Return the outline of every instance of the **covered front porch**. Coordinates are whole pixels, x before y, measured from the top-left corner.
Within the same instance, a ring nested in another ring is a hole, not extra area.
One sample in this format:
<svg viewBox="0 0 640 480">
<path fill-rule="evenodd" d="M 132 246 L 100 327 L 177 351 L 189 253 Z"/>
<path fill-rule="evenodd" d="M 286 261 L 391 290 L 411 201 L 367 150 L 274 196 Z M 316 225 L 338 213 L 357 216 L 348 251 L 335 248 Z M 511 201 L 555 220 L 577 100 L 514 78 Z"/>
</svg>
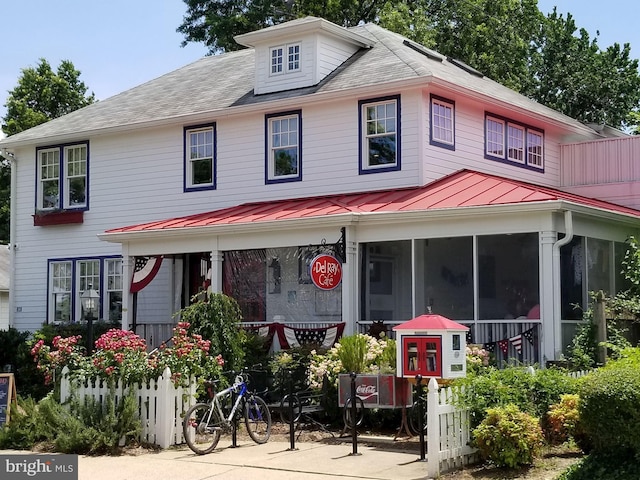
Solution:
<svg viewBox="0 0 640 480">
<path fill-rule="evenodd" d="M 391 336 L 393 326 L 429 311 L 470 326 L 468 342 L 482 345 L 493 352 L 499 362 L 513 358 L 525 363 L 541 363 L 558 358 L 569 343 L 583 312 L 573 306 L 587 306 L 589 291 L 601 289 L 613 293 L 625 287 L 619 271 L 628 235 L 636 235 L 640 224 L 639 211 L 484 174 L 464 171 L 420 188 L 250 204 L 198 215 L 113 230 L 101 235 L 101 239 L 122 243 L 124 278 L 133 278 L 137 258 L 163 257 L 160 270 L 144 289 L 123 298 L 123 327 L 133 328 L 153 346 L 171 337 L 171 327 L 177 320 L 173 315 L 201 290 L 227 293 L 240 303 L 247 328 L 261 326 L 264 333 L 273 325 L 286 325 L 299 339 L 314 338 L 313 333 L 339 324 L 344 333 L 382 331 Z M 308 264 L 319 252 L 337 256 L 342 263 L 342 281 L 333 289 L 320 289 L 309 280 Z"/>
</svg>

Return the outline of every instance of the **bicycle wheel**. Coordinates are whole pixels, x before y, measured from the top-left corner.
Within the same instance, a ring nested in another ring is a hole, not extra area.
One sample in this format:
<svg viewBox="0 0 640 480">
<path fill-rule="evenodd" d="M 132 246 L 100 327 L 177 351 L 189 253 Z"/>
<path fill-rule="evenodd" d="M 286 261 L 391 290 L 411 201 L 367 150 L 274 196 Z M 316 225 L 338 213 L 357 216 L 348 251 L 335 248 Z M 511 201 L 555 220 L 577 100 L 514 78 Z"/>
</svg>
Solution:
<svg viewBox="0 0 640 480">
<path fill-rule="evenodd" d="M 280 418 L 283 423 L 288 424 L 291 422 L 291 410 L 293 410 L 293 422 L 296 423 L 298 422 L 301 416 L 301 410 L 302 408 L 301 403 L 297 395 L 291 395 L 287 394 L 281 401 L 280 406 Z M 290 405 L 290 398 L 291 402 L 292 405 Z"/>
<path fill-rule="evenodd" d="M 420 433 L 419 424 L 419 409 L 418 402 L 414 402 L 407 413 L 408 417 L 409 428 L 414 435 L 418 435 Z M 423 432 L 426 433 L 427 431 L 427 406 L 425 401 L 422 406 L 423 410 L 423 415 L 422 422 Z"/>
<path fill-rule="evenodd" d="M 352 417 L 352 398 L 348 397 L 343 408 L 343 419 L 344 423 L 347 428 L 353 428 L 354 423 Z M 361 398 L 356 396 L 356 407 L 355 426 L 359 426 L 362 424 L 364 417 L 364 411 L 365 409 L 363 401 Z"/>
<path fill-rule="evenodd" d="M 244 403 L 244 419 L 248 434 L 253 441 L 259 444 L 263 444 L 267 442 L 270 436 L 272 423 L 271 415 L 266 403 L 262 398 L 255 396 L 249 396 Z"/>
<path fill-rule="evenodd" d="M 218 443 L 221 435 L 221 430 L 218 417 L 215 410 L 211 411 L 212 406 L 205 403 L 198 403 L 190 408 L 185 415 L 183 421 L 183 432 L 186 443 L 193 452 L 199 455 L 207 454 L 213 451 Z"/>
</svg>

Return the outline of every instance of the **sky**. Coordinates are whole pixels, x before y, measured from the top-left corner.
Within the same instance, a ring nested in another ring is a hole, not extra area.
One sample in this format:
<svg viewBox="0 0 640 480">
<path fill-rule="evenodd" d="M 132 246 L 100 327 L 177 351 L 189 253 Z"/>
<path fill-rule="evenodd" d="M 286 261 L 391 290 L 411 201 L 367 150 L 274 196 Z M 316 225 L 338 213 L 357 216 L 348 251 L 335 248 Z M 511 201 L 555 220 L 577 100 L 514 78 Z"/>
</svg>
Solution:
<svg viewBox="0 0 640 480">
<path fill-rule="evenodd" d="M 55 71 L 62 60 L 70 60 L 81 73 L 80 78 L 99 101 L 189 64 L 207 54 L 207 49 L 202 43 L 193 43 L 181 48 L 183 36 L 176 32 L 186 11 L 186 4 L 181 0 L 0 0 L 0 33 L 3 39 L 0 49 L 0 118 L 6 114 L 5 104 L 9 91 L 15 88 L 23 68 L 35 67 L 41 58 L 46 59 Z M 598 44 L 603 49 L 614 43 L 631 43 L 632 58 L 640 58 L 640 30 L 637 26 L 637 0 L 610 0 L 603 4 L 594 0 L 538 0 L 539 9 L 544 13 L 551 12 L 555 4 L 561 14 L 571 12 L 578 28 L 585 28 L 592 39 L 600 31 Z"/>
</svg>

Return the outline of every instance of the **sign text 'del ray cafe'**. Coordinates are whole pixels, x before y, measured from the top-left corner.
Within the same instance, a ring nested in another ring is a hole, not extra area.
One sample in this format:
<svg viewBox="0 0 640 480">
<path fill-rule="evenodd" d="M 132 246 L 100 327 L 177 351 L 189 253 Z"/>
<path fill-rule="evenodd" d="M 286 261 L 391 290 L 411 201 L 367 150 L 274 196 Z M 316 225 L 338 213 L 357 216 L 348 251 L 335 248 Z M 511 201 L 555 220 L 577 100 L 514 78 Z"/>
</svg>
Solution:
<svg viewBox="0 0 640 480">
<path fill-rule="evenodd" d="M 335 288 L 340 284 L 342 277 L 342 269 L 341 262 L 333 256 L 328 254 L 320 254 L 312 259 L 310 263 L 310 276 L 312 281 L 315 286 L 323 290 L 331 290 Z"/>
</svg>

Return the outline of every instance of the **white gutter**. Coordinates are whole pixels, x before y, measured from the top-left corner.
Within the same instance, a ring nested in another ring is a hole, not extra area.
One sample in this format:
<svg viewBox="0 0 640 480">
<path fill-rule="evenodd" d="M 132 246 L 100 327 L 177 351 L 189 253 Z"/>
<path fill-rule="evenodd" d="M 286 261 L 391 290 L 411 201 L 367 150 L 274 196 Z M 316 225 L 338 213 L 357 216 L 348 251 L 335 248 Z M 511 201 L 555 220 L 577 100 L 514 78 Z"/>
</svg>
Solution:
<svg viewBox="0 0 640 480">
<path fill-rule="evenodd" d="M 9 152 L 5 149 L 2 149 L 2 156 L 10 160 L 11 175 L 10 182 L 10 222 L 9 226 L 10 230 L 9 249 L 10 253 L 9 290 L 9 303 L 8 326 L 11 327 L 15 324 L 14 318 L 15 308 L 15 260 L 17 246 L 15 242 L 16 235 L 17 183 L 17 165 L 15 155 Z"/>
<path fill-rule="evenodd" d="M 565 232 L 565 236 L 554 243 L 553 248 L 552 262 L 553 288 L 553 319 L 550 320 L 553 322 L 554 346 L 554 353 L 558 353 L 562 351 L 562 345 L 561 341 L 562 337 L 561 308 L 561 283 L 560 260 L 560 248 L 572 241 L 574 234 L 572 213 L 569 209 L 564 212 Z"/>
</svg>

